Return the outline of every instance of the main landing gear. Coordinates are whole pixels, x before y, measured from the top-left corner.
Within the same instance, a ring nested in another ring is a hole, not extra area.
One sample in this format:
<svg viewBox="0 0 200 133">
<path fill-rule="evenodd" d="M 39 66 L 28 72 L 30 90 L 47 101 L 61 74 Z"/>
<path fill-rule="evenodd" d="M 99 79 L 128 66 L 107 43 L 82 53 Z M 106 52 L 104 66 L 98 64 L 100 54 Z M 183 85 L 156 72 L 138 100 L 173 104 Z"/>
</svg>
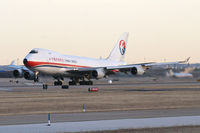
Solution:
<svg viewBox="0 0 200 133">
<path fill-rule="evenodd" d="M 93 85 L 93 82 L 91 81 L 81 81 L 77 83 L 78 82 L 73 81 L 69 81 L 69 85 L 78 85 L 78 83 L 81 85 Z"/>
<path fill-rule="evenodd" d="M 90 81 L 84 81 L 86 80 L 81 81 L 77 81 L 74 80 L 70 81 L 69 80 L 69 85 L 79 85 L 77 84 L 84 85 L 93 85 L 93 82 L 89 80 Z"/>
<path fill-rule="evenodd" d="M 68 81 L 69 85 L 77 85 L 77 82 L 75 81 L 69 81 L 69 83 Z"/>
<path fill-rule="evenodd" d="M 70 87 L 67 85 L 62 85 L 62 87 L 60 88 L 64 89 L 68 89 Z"/>
<path fill-rule="evenodd" d="M 68 89 L 70 87 L 67 85 L 63 85 L 64 81 L 64 79 L 62 79 L 54 82 L 54 86 L 61 86 L 62 89 Z"/>
<path fill-rule="evenodd" d="M 43 84 L 43 90 L 47 90 L 48 88 L 48 84 Z M 70 87 L 67 85 L 62 85 L 61 88 L 64 89 L 68 89 Z"/>
<path fill-rule="evenodd" d="M 62 89 L 68 89 L 70 87 L 67 85 L 63 85 L 64 81 L 64 79 L 60 78 L 62 79 L 58 79 L 54 82 L 54 86 L 61 86 Z M 48 85 L 44 83 L 43 86 L 43 90 L 47 90 L 48 89 Z"/>
<path fill-rule="evenodd" d="M 67 89 L 70 87 L 68 86 L 79 85 L 93 85 L 93 82 L 88 79 L 88 81 L 85 81 L 84 78 L 79 79 L 81 78 L 71 78 L 71 81 L 69 81 L 69 85 L 63 85 L 64 81 L 64 79 L 58 79 L 54 82 L 54 86 L 61 86 L 62 89 Z M 43 84 L 43 89 L 46 90 L 48 89 L 48 85 L 47 84 Z"/>
<path fill-rule="evenodd" d="M 63 83 L 63 81 L 59 80 L 54 82 L 54 86 L 61 86 Z"/>
<path fill-rule="evenodd" d="M 69 81 L 69 85 L 79 85 L 77 84 L 82 85 L 93 85 L 93 82 L 91 81 L 89 80 L 91 79 L 87 78 L 88 81 L 85 80 L 85 77 L 81 78 L 77 78 L 71 77 L 71 81 Z M 81 80 L 81 81 L 80 82 L 80 80 Z"/>
<path fill-rule="evenodd" d="M 93 85 L 93 82 L 91 81 L 80 81 L 80 83 L 79 81 L 80 85 Z"/>
</svg>

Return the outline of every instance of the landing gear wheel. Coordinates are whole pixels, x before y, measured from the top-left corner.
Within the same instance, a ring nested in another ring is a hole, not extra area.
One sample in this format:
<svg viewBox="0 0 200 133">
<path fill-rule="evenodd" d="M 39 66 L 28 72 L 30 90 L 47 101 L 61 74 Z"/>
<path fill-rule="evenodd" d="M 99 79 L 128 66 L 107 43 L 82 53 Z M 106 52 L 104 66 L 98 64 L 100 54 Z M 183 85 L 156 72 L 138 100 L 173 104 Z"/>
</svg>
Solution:
<svg viewBox="0 0 200 133">
<path fill-rule="evenodd" d="M 85 85 L 89 85 L 89 81 L 85 81 Z"/>
<path fill-rule="evenodd" d="M 58 86 L 62 85 L 62 81 L 55 81 L 54 84 L 54 86 Z"/>
<path fill-rule="evenodd" d="M 34 77 L 34 82 L 39 82 L 39 77 L 37 76 Z"/>
<path fill-rule="evenodd" d="M 58 82 L 56 80 L 54 83 L 54 86 L 58 86 Z"/>
<path fill-rule="evenodd" d="M 91 81 L 80 81 L 80 85 L 93 85 L 93 82 Z"/>
<path fill-rule="evenodd" d="M 69 85 L 76 85 L 78 84 L 74 81 L 69 81 Z"/>
<path fill-rule="evenodd" d="M 62 89 L 68 89 L 70 87 L 67 85 L 62 85 Z"/>
<path fill-rule="evenodd" d="M 79 81 L 80 85 L 86 85 L 85 81 L 80 81 L 80 83 Z"/>
<path fill-rule="evenodd" d="M 93 85 L 93 82 L 92 81 L 88 81 L 88 85 Z"/>
<path fill-rule="evenodd" d="M 48 85 L 47 84 L 43 84 L 43 90 L 47 90 L 48 89 Z"/>
<path fill-rule="evenodd" d="M 35 72 L 34 75 L 34 82 L 39 82 L 39 75 L 38 77 L 39 72 Z"/>
</svg>

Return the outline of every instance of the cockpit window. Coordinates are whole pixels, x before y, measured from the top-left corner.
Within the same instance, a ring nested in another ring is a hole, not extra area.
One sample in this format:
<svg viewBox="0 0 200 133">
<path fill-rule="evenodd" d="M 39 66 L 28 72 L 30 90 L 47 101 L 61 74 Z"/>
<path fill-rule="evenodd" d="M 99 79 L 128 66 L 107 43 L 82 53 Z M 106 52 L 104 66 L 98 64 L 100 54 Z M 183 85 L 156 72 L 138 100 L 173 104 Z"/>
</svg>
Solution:
<svg viewBox="0 0 200 133">
<path fill-rule="evenodd" d="M 39 52 L 35 50 L 31 50 L 30 52 L 31 54 L 35 54 Z"/>
</svg>

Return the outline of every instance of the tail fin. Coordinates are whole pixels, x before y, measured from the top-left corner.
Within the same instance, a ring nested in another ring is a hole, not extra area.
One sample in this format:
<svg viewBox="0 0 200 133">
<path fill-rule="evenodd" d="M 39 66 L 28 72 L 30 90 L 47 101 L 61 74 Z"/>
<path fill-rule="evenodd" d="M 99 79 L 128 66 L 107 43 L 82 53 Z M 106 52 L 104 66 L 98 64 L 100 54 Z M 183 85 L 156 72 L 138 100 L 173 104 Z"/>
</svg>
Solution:
<svg viewBox="0 0 200 133">
<path fill-rule="evenodd" d="M 10 65 L 15 65 L 15 60 L 13 60 Z"/>
<path fill-rule="evenodd" d="M 111 52 L 107 59 L 107 60 L 120 61 L 124 61 L 125 54 L 127 45 L 128 37 L 129 33 L 128 32 L 124 32 L 121 36 L 120 38 Z"/>
</svg>

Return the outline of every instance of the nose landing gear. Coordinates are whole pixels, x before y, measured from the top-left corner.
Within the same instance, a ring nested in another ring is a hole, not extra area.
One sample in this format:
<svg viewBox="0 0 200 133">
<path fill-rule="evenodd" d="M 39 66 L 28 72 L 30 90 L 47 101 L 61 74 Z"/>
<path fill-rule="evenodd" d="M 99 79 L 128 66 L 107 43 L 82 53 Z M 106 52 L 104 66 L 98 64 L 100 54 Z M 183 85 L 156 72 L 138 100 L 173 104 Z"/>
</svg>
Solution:
<svg viewBox="0 0 200 133">
<path fill-rule="evenodd" d="M 34 82 L 39 82 L 39 75 L 38 77 L 39 72 L 35 72 L 34 75 Z"/>
</svg>

